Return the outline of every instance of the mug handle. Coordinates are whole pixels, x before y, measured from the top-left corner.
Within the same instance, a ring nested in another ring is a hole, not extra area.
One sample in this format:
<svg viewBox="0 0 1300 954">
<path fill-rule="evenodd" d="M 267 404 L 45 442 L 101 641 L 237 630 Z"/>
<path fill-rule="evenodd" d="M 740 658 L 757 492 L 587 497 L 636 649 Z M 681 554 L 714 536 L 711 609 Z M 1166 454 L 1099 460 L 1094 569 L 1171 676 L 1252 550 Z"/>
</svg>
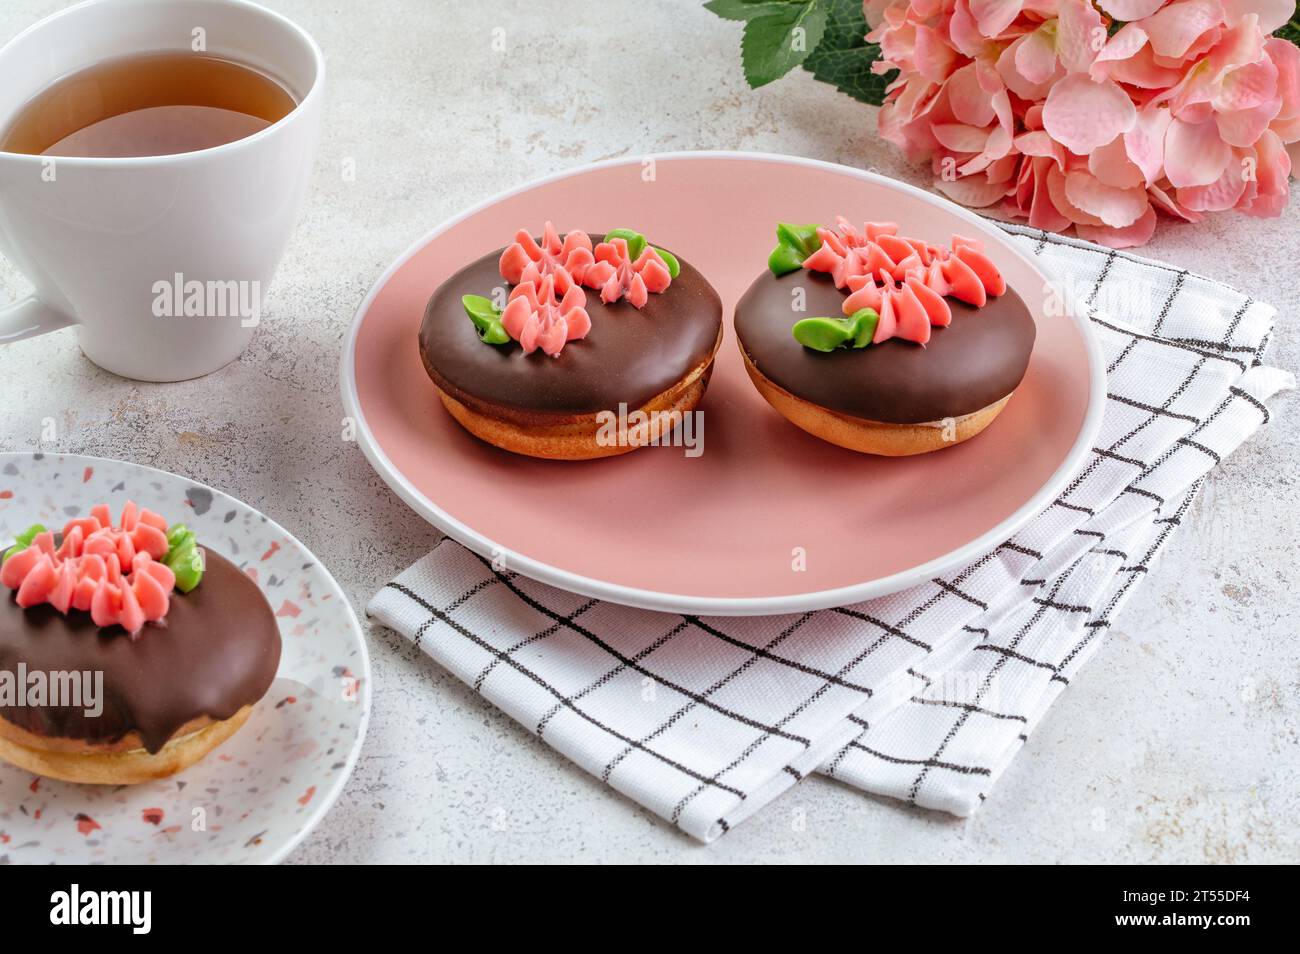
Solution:
<svg viewBox="0 0 1300 954">
<path fill-rule="evenodd" d="M 48 305 L 35 296 L 31 295 L 19 301 L 4 307 L 0 307 L 0 345 L 6 344 L 42 334 L 75 324 L 74 320 Z"/>
</svg>

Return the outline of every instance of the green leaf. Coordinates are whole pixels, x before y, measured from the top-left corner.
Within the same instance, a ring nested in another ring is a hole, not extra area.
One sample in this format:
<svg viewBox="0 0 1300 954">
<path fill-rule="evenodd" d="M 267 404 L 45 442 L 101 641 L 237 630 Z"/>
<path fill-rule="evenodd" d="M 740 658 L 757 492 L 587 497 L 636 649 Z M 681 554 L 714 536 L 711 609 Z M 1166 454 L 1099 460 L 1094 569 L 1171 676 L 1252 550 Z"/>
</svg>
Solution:
<svg viewBox="0 0 1300 954">
<path fill-rule="evenodd" d="M 898 75 L 896 70 L 880 76 L 871 72 L 871 66 L 880 56 L 879 46 L 864 39 L 868 29 L 860 0 L 818 0 L 819 5 L 825 9 L 827 16 L 824 32 L 820 42 L 801 64 L 818 80 L 831 84 L 844 93 L 860 101 L 877 106 L 883 102 L 887 86 Z"/>
<path fill-rule="evenodd" d="M 864 348 L 871 344 L 879 322 L 879 314 L 872 308 L 863 308 L 854 313 L 850 320 L 854 326 L 854 338 L 852 346 L 856 349 Z"/>
<path fill-rule="evenodd" d="M 809 317 L 797 321 L 792 328 L 793 337 L 803 346 L 821 352 L 832 352 L 852 339 L 852 331 L 849 319 L 837 317 Z"/>
<path fill-rule="evenodd" d="M 747 20 L 742 41 L 742 64 L 747 81 L 752 88 L 758 88 L 783 76 L 806 59 L 822 40 L 828 21 L 827 0 L 806 0 L 783 5 L 773 12 Z"/>
<path fill-rule="evenodd" d="M 757 17 L 780 12 L 783 7 L 788 6 L 791 0 L 710 0 L 704 7 L 725 20 L 746 21 Z"/>
<path fill-rule="evenodd" d="M 175 577 L 175 587 L 183 593 L 190 593 L 201 581 L 205 566 L 202 552 L 197 545 L 196 534 L 183 524 L 178 523 L 169 527 L 167 534 L 169 548 L 161 561 L 172 570 Z"/>
<path fill-rule="evenodd" d="M 1300 12 L 1287 23 L 1281 26 L 1275 33 L 1276 36 L 1293 44 L 1300 46 Z"/>
<path fill-rule="evenodd" d="M 828 353 L 841 347 L 864 348 L 871 344 L 878 322 L 878 315 L 873 309 L 864 308 L 857 311 L 850 317 L 811 317 L 799 320 L 792 327 L 793 337 L 802 345 L 813 350 Z"/>
<path fill-rule="evenodd" d="M 778 223 L 777 230 L 778 244 L 769 256 L 768 265 L 773 274 L 779 276 L 798 270 L 802 265 L 805 259 L 821 246 L 821 239 L 817 234 L 818 224 L 794 225 L 786 223 Z"/>
<path fill-rule="evenodd" d="M 490 299 L 482 296 L 466 295 L 461 298 L 464 309 L 477 330 L 480 338 L 485 343 L 494 345 L 507 344 L 511 339 L 501 323 L 501 312 Z"/>
</svg>

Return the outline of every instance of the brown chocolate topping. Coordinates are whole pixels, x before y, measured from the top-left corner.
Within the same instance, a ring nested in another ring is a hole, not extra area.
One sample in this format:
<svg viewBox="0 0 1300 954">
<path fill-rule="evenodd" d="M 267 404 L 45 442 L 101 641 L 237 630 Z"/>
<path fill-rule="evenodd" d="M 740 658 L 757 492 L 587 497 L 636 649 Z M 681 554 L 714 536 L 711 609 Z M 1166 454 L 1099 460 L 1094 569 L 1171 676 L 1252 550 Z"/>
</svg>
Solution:
<svg viewBox="0 0 1300 954">
<path fill-rule="evenodd" d="M 495 346 L 481 342 L 461 303 L 462 295 L 493 296 L 494 289 L 510 287 L 500 275 L 498 265 L 502 248 L 467 266 L 439 286 L 428 303 L 419 334 L 419 346 L 427 369 L 438 387 L 472 406 L 493 405 L 549 415 L 587 415 L 618 408 L 620 401 L 638 409 L 711 358 L 719 338 L 722 308 L 718 294 L 697 270 L 679 258 L 680 274 L 662 294 L 651 294 L 645 306 L 638 310 L 624 300 L 605 305 L 595 290 L 585 289 L 592 329 L 585 339 L 568 343 L 556 359 L 538 351 L 525 355 L 517 343 Z M 592 242 L 601 242 L 603 235 L 591 234 Z"/>
<path fill-rule="evenodd" d="M 276 675 L 281 651 L 279 630 L 272 610 L 257 584 L 227 560 L 208 549 L 202 582 L 188 594 L 173 592 L 167 617 L 157 623 L 148 623 L 134 642 L 120 626 L 99 630 L 86 612 L 72 610 L 66 617 L 47 604 L 24 609 L 16 605 L 14 590 L 0 593 L 0 670 L 17 675 L 19 663 L 25 663 L 28 673 L 103 671 L 102 715 L 88 719 L 84 707 L 44 707 L 17 706 L 0 708 L 0 717 L 36 735 L 112 744 L 135 730 L 148 750 L 156 754 L 183 725 L 203 715 L 221 721 L 263 697 Z"/>
<path fill-rule="evenodd" d="M 841 315 L 846 292 L 837 289 L 828 275 L 802 270 L 778 277 L 765 270 L 742 297 L 735 312 L 735 328 L 741 348 L 764 376 L 795 396 L 825 408 L 862 419 L 890 423 L 928 423 L 975 412 L 1012 393 L 1024 376 L 1035 339 L 1035 324 L 1022 299 L 1011 289 L 979 309 L 949 297 L 953 318 L 951 326 L 933 328 L 930 342 L 924 347 L 896 338 L 862 349 L 839 349 L 828 354 L 803 347 L 792 335 L 792 326 L 800 317 Z M 792 310 L 792 292 L 799 286 L 806 290 L 806 311 Z"/>
</svg>

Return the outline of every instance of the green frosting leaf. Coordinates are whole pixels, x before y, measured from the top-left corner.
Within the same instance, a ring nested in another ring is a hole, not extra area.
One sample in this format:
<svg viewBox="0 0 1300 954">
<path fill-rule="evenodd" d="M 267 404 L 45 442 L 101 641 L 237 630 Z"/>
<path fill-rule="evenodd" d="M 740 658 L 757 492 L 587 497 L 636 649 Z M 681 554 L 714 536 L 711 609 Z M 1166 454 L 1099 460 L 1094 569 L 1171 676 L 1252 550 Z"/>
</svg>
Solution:
<svg viewBox="0 0 1300 954">
<path fill-rule="evenodd" d="M 16 536 L 14 545 L 7 549 L 0 559 L 0 564 L 12 555 L 25 549 L 30 546 L 34 539 L 39 533 L 46 532 L 47 528 L 40 523 L 31 525 L 27 530 Z"/>
<path fill-rule="evenodd" d="M 169 548 L 161 561 L 172 570 L 176 578 L 176 588 L 185 593 L 192 591 L 201 581 L 204 569 L 203 552 L 198 548 L 196 534 L 183 524 L 175 524 L 168 528 L 167 537 Z"/>
<path fill-rule="evenodd" d="M 800 344 L 813 350 L 829 353 L 841 347 L 863 348 L 870 345 L 880 317 L 873 309 L 865 308 L 859 310 L 849 317 L 813 317 L 802 319 L 795 323 L 792 329 L 793 336 Z"/>
<path fill-rule="evenodd" d="M 481 341 L 494 345 L 508 344 L 511 339 L 501 323 L 501 312 L 490 299 L 480 296 L 466 295 L 461 298 L 464 309 L 477 330 Z"/>
<path fill-rule="evenodd" d="M 775 276 L 779 276 L 795 271 L 802 267 L 803 261 L 821 247 L 821 240 L 816 231 L 822 226 L 817 224 L 803 225 L 794 225 L 786 223 L 778 223 L 776 231 L 778 240 L 778 244 L 769 257 L 768 266 Z"/>
<path fill-rule="evenodd" d="M 854 313 L 851 319 L 856 325 L 853 344 L 855 350 L 871 346 L 879 321 L 879 314 L 871 308 L 864 308 Z"/>
</svg>

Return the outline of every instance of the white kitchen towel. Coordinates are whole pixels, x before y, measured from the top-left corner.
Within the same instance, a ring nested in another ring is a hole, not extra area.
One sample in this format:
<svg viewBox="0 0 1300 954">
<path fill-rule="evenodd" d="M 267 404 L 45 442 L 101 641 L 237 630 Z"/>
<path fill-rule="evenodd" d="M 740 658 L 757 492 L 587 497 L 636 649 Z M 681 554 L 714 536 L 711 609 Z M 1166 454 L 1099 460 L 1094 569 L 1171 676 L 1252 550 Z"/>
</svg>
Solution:
<svg viewBox="0 0 1300 954">
<path fill-rule="evenodd" d="M 699 839 L 712 840 L 815 770 L 870 791 L 962 816 L 974 811 L 1056 697 L 1100 643 L 1124 601 L 1150 570 L 1210 470 L 1269 418 L 1267 399 L 1295 384 L 1290 374 L 1261 364 L 1276 312 L 1221 283 L 1122 252 L 1015 226 L 1006 228 L 1055 278 L 1049 293 L 1089 313 L 1106 357 L 1109 393 L 1103 425 L 1090 459 L 1057 500 L 1009 541 L 961 570 L 892 596 L 830 610 L 761 618 L 707 618 L 642 611 L 574 595 L 503 570 L 447 538 L 374 596 L 370 616 L 406 636 L 489 700 L 585 769 Z"/>
</svg>

